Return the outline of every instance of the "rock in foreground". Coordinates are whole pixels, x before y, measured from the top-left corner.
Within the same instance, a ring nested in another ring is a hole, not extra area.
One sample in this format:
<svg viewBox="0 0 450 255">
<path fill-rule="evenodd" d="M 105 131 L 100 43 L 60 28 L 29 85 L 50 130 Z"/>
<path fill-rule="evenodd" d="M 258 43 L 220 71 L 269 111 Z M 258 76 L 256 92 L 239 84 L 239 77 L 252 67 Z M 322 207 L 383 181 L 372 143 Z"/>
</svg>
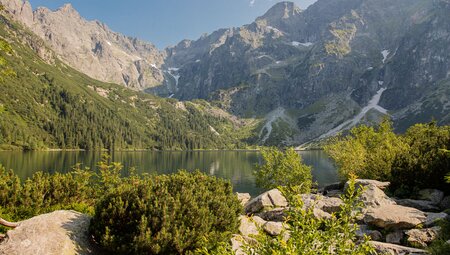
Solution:
<svg viewBox="0 0 450 255">
<path fill-rule="evenodd" d="M 90 217 L 86 215 L 73 211 L 56 211 L 51 213 L 40 215 L 24 221 L 16 228 L 7 232 L 7 237 L 0 245 L 0 254 L 3 255 L 83 255 L 97 254 L 94 250 L 93 246 L 90 242 L 88 232 Z"/>
</svg>

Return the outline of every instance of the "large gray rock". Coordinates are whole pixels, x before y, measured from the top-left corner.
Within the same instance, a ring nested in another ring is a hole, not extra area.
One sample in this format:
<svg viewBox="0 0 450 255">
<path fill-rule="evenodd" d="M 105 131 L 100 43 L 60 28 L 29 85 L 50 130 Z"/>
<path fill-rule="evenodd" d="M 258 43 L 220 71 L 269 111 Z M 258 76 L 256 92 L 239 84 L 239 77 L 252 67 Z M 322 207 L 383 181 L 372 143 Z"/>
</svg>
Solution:
<svg viewBox="0 0 450 255">
<path fill-rule="evenodd" d="M 356 236 L 361 239 L 363 239 L 365 235 L 366 236 L 370 237 L 372 239 L 370 240 L 379 241 L 382 239 L 382 235 L 380 231 L 371 229 L 366 225 L 359 225 L 359 227 L 356 232 Z"/>
<path fill-rule="evenodd" d="M 418 199 L 422 200 L 426 200 L 431 202 L 435 205 L 439 205 L 440 201 L 441 202 L 444 197 L 444 192 L 441 191 L 436 189 L 422 189 L 424 190 L 420 190 L 418 194 Z"/>
<path fill-rule="evenodd" d="M 269 191 L 268 191 L 249 201 L 245 207 L 245 209 L 246 213 L 250 214 L 259 212 L 264 210 L 268 210 L 279 207 L 285 207 L 289 204 L 288 203 L 286 199 L 281 193 L 278 189 L 273 189 Z"/>
<path fill-rule="evenodd" d="M 24 221 L 16 228 L 7 232 L 6 240 L 0 244 L 0 255 L 6 255 L 76 255 L 98 254 L 89 237 L 88 230 L 90 222 L 90 217 L 86 215 L 73 211 L 56 211 L 51 213 L 40 215 Z"/>
<path fill-rule="evenodd" d="M 450 196 L 445 196 L 440 203 L 439 206 L 442 210 L 450 209 Z"/>
<path fill-rule="evenodd" d="M 390 233 L 386 235 L 386 242 L 388 243 L 397 244 L 401 244 L 402 239 L 404 238 L 404 234 L 403 231 L 396 231 L 391 233 Z M 377 241 L 376 239 L 375 241 Z"/>
<path fill-rule="evenodd" d="M 364 188 L 360 198 L 366 207 L 375 207 L 385 205 L 394 205 L 397 203 L 392 199 L 390 198 L 376 185 L 370 183 L 363 187 Z M 382 184 L 377 184 L 380 185 Z"/>
<path fill-rule="evenodd" d="M 339 212 L 341 209 L 342 204 L 343 206 L 343 201 L 339 198 L 333 197 L 324 197 L 324 198 L 318 201 L 317 202 L 317 207 L 322 210 L 328 213 L 332 213 Z"/>
<path fill-rule="evenodd" d="M 413 255 L 426 254 L 430 254 L 425 250 L 419 249 L 393 244 L 374 241 L 370 241 L 370 243 L 375 249 L 378 253 L 382 254 L 403 255 Z"/>
<path fill-rule="evenodd" d="M 439 213 L 427 213 L 427 216 L 426 221 L 424 224 L 425 227 L 432 227 L 436 225 L 440 220 L 448 219 L 449 217 L 449 215 L 443 212 Z"/>
<path fill-rule="evenodd" d="M 426 222 L 426 214 L 423 212 L 414 208 L 406 207 L 398 205 L 386 204 L 381 206 L 377 207 L 368 208 L 364 217 L 364 220 L 367 224 L 382 228 L 395 230 L 400 229 L 410 229 L 415 227 Z"/>
<path fill-rule="evenodd" d="M 284 221 L 286 216 L 287 216 L 286 210 L 288 210 L 288 207 L 284 208 L 276 208 L 272 210 L 269 211 L 265 211 L 257 214 L 258 216 L 267 221 L 273 221 L 280 222 Z"/>
<path fill-rule="evenodd" d="M 272 236 L 276 236 L 281 234 L 283 230 L 283 223 L 279 222 L 270 222 L 270 221 L 266 223 L 263 226 L 264 231 L 268 233 L 268 234 Z"/>
<path fill-rule="evenodd" d="M 440 230 L 440 227 L 432 227 L 434 228 L 420 229 L 414 229 L 406 231 L 405 233 L 407 237 L 407 242 L 412 246 L 417 247 L 421 247 L 426 248 L 428 244 L 429 244 L 437 238 Z"/>
<path fill-rule="evenodd" d="M 386 189 L 390 184 L 390 182 L 381 182 L 376 180 L 364 179 L 356 179 L 355 184 L 357 187 L 360 186 L 364 187 L 369 186 L 374 186 L 382 190 Z M 344 189 L 346 190 L 349 184 L 349 182 L 348 181 L 345 185 Z"/>
<path fill-rule="evenodd" d="M 245 206 L 251 198 L 251 195 L 248 193 L 238 193 L 237 191 L 236 196 L 237 194 L 238 199 L 241 203 L 242 206 Z"/>
<path fill-rule="evenodd" d="M 258 227 L 257 226 L 255 222 L 250 218 L 246 216 L 240 216 L 240 225 L 239 230 L 240 234 L 246 237 L 248 237 L 254 235 L 258 235 L 259 233 Z"/>
<path fill-rule="evenodd" d="M 396 200 L 395 200 L 397 204 L 409 207 L 411 207 L 424 211 L 438 211 L 439 209 L 433 202 L 425 200 L 404 199 L 398 199 Z"/>
</svg>

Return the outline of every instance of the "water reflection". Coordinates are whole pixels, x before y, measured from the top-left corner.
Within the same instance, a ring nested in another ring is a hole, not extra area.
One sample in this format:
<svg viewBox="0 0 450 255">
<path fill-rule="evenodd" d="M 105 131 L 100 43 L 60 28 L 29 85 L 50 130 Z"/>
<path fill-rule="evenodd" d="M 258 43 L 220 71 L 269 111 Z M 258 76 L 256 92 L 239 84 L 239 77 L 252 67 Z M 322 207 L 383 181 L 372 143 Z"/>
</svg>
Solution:
<svg viewBox="0 0 450 255">
<path fill-rule="evenodd" d="M 179 169 L 185 169 L 191 171 L 197 169 L 203 172 L 223 178 L 230 179 L 236 192 L 248 192 L 253 195 L 258 194 L 261 190 L 255 187 L 252 171 L 255 164 L 261 162 L 260 153 L 251 151 L 206 151 L 198 152 L 194 151 L 174 152 L 171 151 L 159 152 L 141 151 L 143 152 L 114 152 L 112 156 L 113 161 L 120 162 L 124 165 L 125 174 L 130 167 L 135 167 L 138 173 L 171 173 L 175 172 Z M 101 156 L 101 152 L 0 152 L 0 164 L 4 165 L 7 169 L 12 169 L 22 178 L 30 177 L 35 172 L 40 170 L 52 173 L 56 171 L 61 172 L 66 172 L 71 170 L 75 164 L 81 163 L 83 167 L 87 167 L 94 169 Z M 300 152 L 306 164 L 313 166 L 313 175 L 316 181 L 322 185 L 331 183 L 337 181 L 337 176 L 336 171 L 332 163 L 323 151 L 307 151 L 305 152 Z"/>
</svg>

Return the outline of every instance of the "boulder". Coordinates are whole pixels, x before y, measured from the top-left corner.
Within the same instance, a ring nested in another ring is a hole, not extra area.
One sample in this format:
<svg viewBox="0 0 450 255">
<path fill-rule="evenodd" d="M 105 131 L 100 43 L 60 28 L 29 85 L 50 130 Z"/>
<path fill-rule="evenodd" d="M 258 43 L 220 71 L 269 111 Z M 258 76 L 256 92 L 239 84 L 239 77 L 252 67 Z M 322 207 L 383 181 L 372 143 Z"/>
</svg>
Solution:
<svg viewBox="0 0 450 255">
<path fill-rule="evenodd" d="M 376 180 L 362 179 L 356 179 L 355 183 L 356 187 L 361 186 L 359 187 L 374 186 L 382 190 L 386 189 L 390 184 L 390 182 L 381 182 Z M 349 184 L 349 182 L 348 181 L 345 185 L 344 190 L 346 190 Z"/>
<path fill-rule="evenodd" d="M 266 192 L 251 200 L 246 204 L 245 209 L 246 213 L 250 214 L 272 209 L 278 207 L 285 207 L 289 204 L 285 198 L 278 189 L 273 189 L 271 190 Z"/>
<path fill-rule="evenodd" d="M 440 203 L 439 206 L 442 210 L 450 209 L 450 196 L 445 196 Z"/>
<path fill-rule="evenodd" d="M 236 194 L 238 198 L 239 201 L 241 202 L 242 206 L 245 206 L 250 199 L 251 199 L 251 195 L 248 193 L 240 193 L 236 192 Z"/>
<path fill-rule="evenodd" d="M 369 242 L 373 248 L 374 247 L 376 251 L 377 252 L 381 254 L 404 255 L 412 255 L 427 254 L 429 253 L 425 250 L 414 248 L 398 245 L 396 244 L 386 243 L 375 241 L 369 241 Z"/>
<path fill-rule="evenodd" d="M 395 200 L 397 204 L 409 207 L 411 207 L 424 211 L 439 211 L 439 209 L 433 202 L 425 200 L 404 199 L 398 199 L 396 200 Z"/>
<path fill-rule="evenodd" d="M 339 212 L 341 209 L 342 204 L 343 206 L 343 201 L 339 198 L 331 197 L 324 197 L 324 198 L 318 201 L 317 202 L 317 207 L 322 210 L 328 213 L 330 213 Z"/>
<path fill-rule="evenodd" d="M 235 255 L 246 255 L 246 254 L 243 249 L 243 246 L 245 242 L 242 236 L 238 235 L 233 235 L 231 239 L 232 251 L 233 251 Z"/>
<path fill-rule="evenodd" d="M 407 240 L 408 244 L 415 247 L 419 247 L 426 248 L 428 244 L 435 240 L 438 236 L 439 231 L 441 227 L 432 227 L 434 228 L 420 229 L 414 229 L 406 231 L 405 234 L 407 236 Z"/>
<path fill-rule="evenodd" d="M 389 243 L 396 244 L 400 244 L 404 237 L 404 235 L 403 231 L 397 231 L 390 233 L 386 235 L 386 242 Z"/>
<path fill-rule="evenodd" d="M 418 225 L 425 223 L 426 219 L 425 213 L 417 209 L 398 205 L 387 204 L 376 207 L 368 208 L 364 217 L 364 223 L 374 226 L 391 230 L 405 229 L 409 229 L 413 228 Z"/>
<path fill-rule="evenodd" d="M 356 232 L 356 236 L 361 239 L 363 239 L 365 235 L 371 238 L 371 240 L 378 241 L 379 241 L 382 239 L 382 235 L 380 231 L 376 230 L 372 230 L 366 225 L 359 225 L 359 227 L 357 231 Z"/>
<path fill-rule="evenodd" d="M 283 222 L 286 216 L 287 216 L 286 211 L 287 209 L 288 211 L 288 207 L 284 207 L 286 208 L 276 208 L 272 210 L 268 211 L 265 211 L 258 214 L 257 215 L 263 219 L 267 221 Z"/>
<path fill-rule="evenodd" d="M 88 230 L 90 222 L 90 216 L 73 211 L 56 211 L 51 213 L 40 215 L 21 222 L 17 228 L 8 231 L 5 239 L 0 246 L 0 254 L 17 255 L 45 255 L 76 254 L 80 255 L 97 254 L 96 248 L 92 243 L 89 236 Z"/>
<path fill-rule="evenodd" d="M 250 218 L 246 216 L 240 216 L 240 224 L 239 231 L 243 236 L 248 237 L 252 235 L 258 235 L 259 233 L 258 227 L 256 225 L 254 221 Z"/>
<path fill-rule="evenodd" d="M 264 231 L 269 234 L 269 235 L 274 236 L 280 235 L 283 229 L 283 223 L 279 222 L 270 222 L 270 221 L 266 223 L 263 226 Z"/>
<path fill-rule="evenodd" d="M 425 227 L 431 227 L 435 226 L 437 222 L 441 220 L 446 219 L 449 217 L 447 213 L 442 212 L 440 213 L 428 213 L 426 214 L 427 216 L 426 220 L 424 224 Z"/>
<path fill-rule="evenodd" d="M 325 195 L 328 197 L 335 197 L 339 198 L 344 194 L 342 190 L 329 190 L 331 191 L 324 192 L 324 196 Z"/>
<path fill-rule="evenodd" d="M 422 200 L 426 200 L 431 202 L 435 205 L 439 205 L 440 201 L 441 202 L 444 197 L 444 192 L 441 191 L 436 189 L 422 189 L 424 190 L 420 190 L 418 194 L 418 199 Z"/>
<path fill-rule="evenodd" d="M 266 224 L 267 221 L 258 216 L 254 216 L 250 219 L 256 224 L 257 227 L 261 227 L 265 224 Z"/>
<path fill-rule="evenodd" d="M 366 207 L 375 207 L 383 205 L 394 205 L 397 203 L 396 202 L 387 196 L 384 192 L 384 191 L 379 188 L 375 185 L 371 184 L 369 184 L 365 186 L 360 198 Z"/>
</svg>

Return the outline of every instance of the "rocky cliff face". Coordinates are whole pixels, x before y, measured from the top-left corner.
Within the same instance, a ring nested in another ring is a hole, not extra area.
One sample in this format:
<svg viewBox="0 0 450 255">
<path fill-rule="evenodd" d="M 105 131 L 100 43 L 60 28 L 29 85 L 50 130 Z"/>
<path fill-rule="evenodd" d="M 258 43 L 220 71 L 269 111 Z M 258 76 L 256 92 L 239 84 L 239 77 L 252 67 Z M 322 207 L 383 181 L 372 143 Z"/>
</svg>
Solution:
<svg viewBox="0 0 450 255">
<path fill-rule="evenodd" d="M 18 0 L 0 0 L 0 2 L 12 16 L 45 41 L 59 56 L 62 60 L 78 70 L 98 80 L 123 84 L 132 89 L 140 90 L 160 84 L 164 79 L 162 71 L 158 68 L 163 64 L 164 54 L 157 49 L 151 44 L 113 32 L 104 24 L 98 21 L 88 21 L 81 17 L 71 5 L 67 4 L 55 11 L 40 7 L 33 12 L 31 6 L 28 1 Z"/>
</svg>

